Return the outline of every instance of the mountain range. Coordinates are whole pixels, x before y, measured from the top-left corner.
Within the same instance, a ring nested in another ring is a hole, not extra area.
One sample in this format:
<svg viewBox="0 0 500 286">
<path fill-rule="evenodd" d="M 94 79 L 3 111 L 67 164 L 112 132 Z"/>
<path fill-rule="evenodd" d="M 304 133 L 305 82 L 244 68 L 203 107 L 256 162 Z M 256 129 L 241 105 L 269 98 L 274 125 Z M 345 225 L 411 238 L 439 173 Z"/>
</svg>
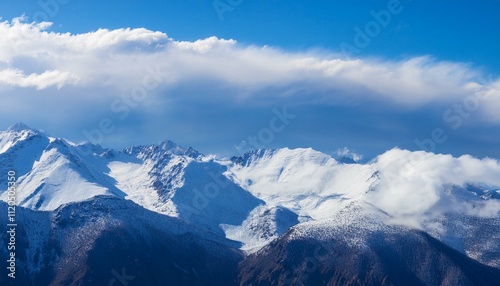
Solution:
<svg viewBox="0 0 500 286">
<path fill-rule="evenodd" d="M 0 256 L 8 260 L 8 172 L 14 170 L 16 181 L 16 279 L 9 277 L 7 267 L 0 267 L 0 285 L 500 285 L 500 161 L 492 158 L 475 158 L 466 154 L 460 157 L 394 148 L 366 162 L 334 157 L 309 148 L 256 150 L 230 158 L 205 155 L 190 147 L 184 148 L 170 141 L 115 150 L 88 143 L 76 144 L 18 123 L 0 133 L 0 212 L 5 219 L 0 224 Z"/>
</svg>

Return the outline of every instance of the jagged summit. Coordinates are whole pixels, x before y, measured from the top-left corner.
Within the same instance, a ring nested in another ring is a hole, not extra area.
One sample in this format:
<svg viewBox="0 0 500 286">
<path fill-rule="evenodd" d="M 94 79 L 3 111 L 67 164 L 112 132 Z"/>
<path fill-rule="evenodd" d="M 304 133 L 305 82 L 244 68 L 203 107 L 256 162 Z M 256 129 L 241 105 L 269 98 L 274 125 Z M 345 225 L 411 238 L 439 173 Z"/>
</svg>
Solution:
<svg viewBox="0 0 500 286">
<path fill-rule="evenodd" d="M 6 131 L 15 132 L 27 131 L 31 131 L 35 132 L 40 133 L 40 131 L 36 129 L 32 128 L 25 124 L 21 122 L 18 122 L 8 128 Z"/>
<path fill-rule="evenodd" d="M 162 150 L 167 151 L 179 155 L 186 155 L 195 158 L 203 154 L 201 154 L 201 153 L 194 149 L 195 148 L 189 147 L 185 148 L 177 144 L 170 140 L 166 140 L 162 142 L 157 146 Z"/>
<path fill-rule="evenodd" d="M 139 155 L 148 157 L 155 156 L 162 154 L 172 154 L 181 156 L 185 155 L 192 158 L 197 158 L 204 155 L 191 147 L 186 148 L 179 145 L 170 140 L 165 140 L 156 145 L 157 144 L 145 145 L 134 146 L 126 147 L 118 152 L 124 153 L 130 155 Z"/>
<path fill-rule="evenodd" d="M 177 144 L 170 140 L 165 140 L 159 144 L 159 147 L 163 150 L 180 149 L 181 147 Z"/>
<path fill-rule="evenodd" d="M 48 144 L 49 138 L 43 133 L 38 130 L 32 128 L 23 123 L 16 123 L 4 131 L 0 132 L 0 154 L 7 152 L 8 150 L 23 149 L 29 145 L 33 146 L 37 145 L 39 147 L 33 147 L 36 149 L 42 148 Z M 34 150 L 27 151 L 23 151 L 30 153 Z"/>
<path fill-rule="evenodd" d="M 441 283 L 440 277 L 467 278 L 467 269 L 474 267 L 485 276 L 494 270 L 478 262 L 500 268 L 500 247 L 498 243 L 500 208 L 500 161 L 420 152 L 417 158 L 412 152 L 395 148 L 386 152 L 370 162 L 346 162 L 310 148 L 255 150 L 230 159 L 217 159 L 180 146 L 169 140 L 153 145 L 136 146 L 117 151 L 92 144 L 72 144 L 68 141 L 43 135 L 23 123 L 18 123 L 0 134 L 0 174 L 15 170 L 17 208 L 32 218 L 23 217 L 23 224 L 32 232 L 23 236 L 30 240 L 23 255 L 31 273 L 41 273 L 40 263 L 66 266 L 59 273 L 74 273 L 80 265 L 88 265 L 93 270 L 103 266 L 85 261 L 95 261 L 94 255 L 111 248 L 104 242 L 135 241 L 126 245 L 118 245 L 109 257 L 127 253 L 139 261 L 151 261 L 151 256 L 162 245 L 169 251 L 198 241 L 208 249 L 213 249 L 214 243 L 227 250 L 222 256 L 213 255 L 224 261 L 231 252 L 239 255 L 230 264 L 241 265 L 240 273 L 247 286 L 257 284 L 255 277 L 270 280 L 295 269 L 285 265 L 298 265 L 316 253 L 314 240 L 334 249 L 348 250 L 347 256 L 340 257 L 323 255 L 315 263 L 318 270 L 333 267 L 354 278 L 366 276 L 358 263 L 351 265 L 344 263 L 361 257 L 376 279 L 389 275 L 381 263 L 396 263 L 392 258 L 399 259 L 396 265 L 413 265 L 418 268 L 400 269 L 398 273 L 409 273 L 430 285 L 454 285 L 458 283 Z M 176 257 L 185 257 L 166 266 L 163 253 L 158 263 L 175 273 L 197 278 L 212 272 L 203 265 L 191 264 L 192 258 L 183 256 L 190 251 L 181 251 Z M 154 249 L 134 254 L 127 246 L 149 241 L 150 237 L 159 237 Z M 81 257 L 64 252 L 62 258 L 48 256 L 53 242 L 61 244 L 62 249 L 78 249 Z M 434 261 L 444 261 L 452 251 L 455 258 L 447 263 L 444 272 L 436 272 Z M 0 179 L 0 201 L 8 201 L 8 181 Z M 424 254 L 424 258 L 414 261 L 400 245 Z M 331 279 L 331 275 L 322 270 L 309 276 Z M 170 235 L 186 228 L 197 229 L 182 236 Z M 498 281 L 500 271 L 496 270 L 489 280 Z M 56 214 L 45 218 L 42 228 L 40 217 L 47 213 Z M 7 249 L 0 239 L 0 254 Z M 88 246 L 88 252 L 80 251 L 81 244 Z M 109 273 L 105 273 L 103 281 L 109 281 Z M 161 285 L 156 283 L 145 282 L 141 285 Z M 69 261 L 66 257 L 81 259 L 85 260 Z M 489 285 L 486 279 L 477 285 Z M 461 275 L 460 265 L 467 265 Z M 306 285 L 323 285 L 312 281 Z M 109 264 L 110 269 L 123 267 Z M 126 227 L 126 233 L 116 227 Z"/>
</svg>

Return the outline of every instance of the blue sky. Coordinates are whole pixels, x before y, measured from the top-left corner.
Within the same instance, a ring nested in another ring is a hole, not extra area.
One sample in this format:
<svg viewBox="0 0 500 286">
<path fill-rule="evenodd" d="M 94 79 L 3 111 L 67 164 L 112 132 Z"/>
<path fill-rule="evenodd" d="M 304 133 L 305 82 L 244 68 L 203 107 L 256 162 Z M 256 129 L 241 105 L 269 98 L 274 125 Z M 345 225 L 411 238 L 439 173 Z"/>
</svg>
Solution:
<svg viewBox="0 0 500 286">
<path fill-rule="evenodd" d="M 287 147 L 310 147 L 329 153 L 346 147 L 370 158 L 395 146 L 412 150 L 423 149 L 445 153 L 500 157 L 500 118 L 496 114 L 499 106 L 500 42 L 500 4 L 496 1 L 458 1 L 451 3 L 424 1 L 263 1 L 238 0 L 204 1 L 103 1 L 50 0 L 46 1 L 3 1 L 0 5 L 0 15 L 5 22 L 1 30 L 3 40 L 0 58 L 0 95 L 4 103 L 0 109 L 0 128 L 4 129 L 18 120 L 52 134 L 76 141 L 91 140 L 109 147 L 154 143 L 166 139 L 194 147 L 205 153 L 228 155 L 237 154 L 250 145 L 268 148 Z M 123 96 L 138 91 L 151 68 L 160 71 L 160 81 L 139 100 L 124 100 Z M 271 128 L 270 123 L 284 107 L 293 117 L 281 128 Z M 33 20 L 53 22 L 51 26 L 31 24 Z M 112 131 L 104 132 L 99 123 L 112 125 Z M 11 20 L 22 15 L 26 17 L 18 22 Z"/>
<path fill-rule="evenodd" d="M 138 28 L 143 27 L 164 32 L 176 40 L 195 40 L 213 36 L 237 39 L 240 43 L 277 46 L 287 50 L 301 50 L 313 48 L 336 50 L 342 42 L 352 42 L 355 33 L 353 29 L 356 26 L 362 27 L 373 18 L 369 11 L 379 11 L 387 8 L 389 1 L 344 0 L 334 1 L 232 0 L 236 4 L 231 11 L 222 12 L 224 19 L 222 22 L 214 6 L 215 1 L 186 0 L 130 1 L 111 1 L 44 0 L 40 1 L 3 1 L 0 7 L 3 19 L 10 19 L 24 14 L 32 19 L 45 19 L 36 12 L 45 11 L 43 7 L 49 7 L 49 11 L 58 11 L 52 15 L 46 11 L 47 19 L 55 24 L 52 30 L 62 32 L 83 33 L 102 28 L 114 29 L 126 27 Z M 401 0 L 402 13 L 394 16 L 389 26 L 383 30 L 361 54 L 369 56 L 400 57 L 415 55 L 432 55 L 444 60 L 468 62 L 481 66 L 492 72 L 498 73 L 500 69 L 500 58 L 498 54 L 500 47 L 500 4 L 494 0 L 470 1 L 457 1 L 452 4 L 442 1 L 419 1 Z M 39 3 L 60 3 L 56 9 Z M 229 0 L 219 2 L 230 4 Z"/>
</svg>

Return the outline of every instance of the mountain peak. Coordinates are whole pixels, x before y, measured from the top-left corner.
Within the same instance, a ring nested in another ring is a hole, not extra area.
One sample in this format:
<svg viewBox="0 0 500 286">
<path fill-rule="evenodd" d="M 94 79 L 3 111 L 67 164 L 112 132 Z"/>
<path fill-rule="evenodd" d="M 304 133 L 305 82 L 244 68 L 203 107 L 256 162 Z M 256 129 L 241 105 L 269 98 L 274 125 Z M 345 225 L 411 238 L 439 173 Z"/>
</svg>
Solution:
<svg viewBox="0 0 500 286">
<path fill-rule="evenodd" d="M 158 145 L 162 150 L 183 149 L 180 146 L 170 140 L 166 140 L 162 142 Z"/>
<path fill-rule="evenodd" d="M 30 127 L 25 124 L 21 122 L 18 122 L 8 128 L 7 131 L 14 132 L 29 131 L 33 131 L 38 133 L 39 131 Z"/>
<path fill-rule="evenodd" d="M 165 140 L 158 145 L 158 147 L 162 150 L 170 152 L 174 154 L 181 155 L 186 155 L 195 158 L 201 155 L 199 152 L 191 147 L 185 148 L 177 144 L 170 140 Z"/>
</svg>

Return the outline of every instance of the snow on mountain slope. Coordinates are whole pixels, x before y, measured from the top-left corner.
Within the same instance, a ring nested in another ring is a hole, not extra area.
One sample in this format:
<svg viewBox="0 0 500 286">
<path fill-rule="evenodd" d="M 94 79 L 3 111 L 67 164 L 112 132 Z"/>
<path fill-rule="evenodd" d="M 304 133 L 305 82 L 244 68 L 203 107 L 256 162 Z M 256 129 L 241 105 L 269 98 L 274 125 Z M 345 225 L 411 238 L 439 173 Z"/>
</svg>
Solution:
<svg viewBox="0 0 500 286">
<path fill-rule="evenodd" d="M 290 150 L 286 148 L 278 150 L 257 150 L 232 159 L 232 163 L 224 163 L 230 166 L 228 176 L 257 197 L 266 201 L 268 205 L 285 206 L 297 213 L 301 222 L 294 229 L 306 230 L 312 228 L 321 231 L 314 234 L 321 236 L 321 232 L 332 232 L 340 225 L 346 230 L 344 219 L 349 224 L 358 225 L 357 232 L 362 229 L 371 230 L 375 224 L 381 229 L 385 226 L 401 226 L 405 228 L 424 230 L 457 250 L 492 266 L 500 266 L 500 246 L 497 242 L 500 229 L 500 161 L 492 159 L 478 159 L 468 156 L 456 158 L 452 156 L 422 152 L 413 152 L 397 149 L 390 150 L 366 164 L 340 164 L 326 155 L 310 149 L 300 149 Z M 363 242 L 362 234 L 356 233 L 353 238 Z M 469 233 L 489 233 L 490 235 L 475 235 L 476 241 Z M 341 215 L 351 208 L 357 211 L 349 211 L 349 215 Z"/>
<path fill-rule="evenodd" d="M 468 233 L 500 233 L 500 162 L 493 159 L 478 159 L 468 156 L 456 158 L 452 156 L 396 149 L 390 150 L 367 163 L 342 163 L 325 154 L 309 149 L 256 150 L 235 158 L 218 160 L 201 154 L 192 148 L 183 148 L 168 140 L 156 145 L 130 147 L 118 152 L 90 144 L 77 145 L 62 139 L 55 139 L 19 123 L 0 134 L 0 160 L 2 171 L 16 170 L 18 177 L 18 202 L 22 206 L 38 210 L 53 210 L 64 204 L 78 202 L 102 195 L 131 200 L 149 210 L 178 218 L 201 228 L 241 242 L 245 250 L 252 252 L 272 241 L 294 226 L 306 227 L 315 223 L 336 222 L 339 214 L 354 205 L 360 217 L 373 216 L 380 225 L 400 225 L 425 231 L 456 249 L 491 265 L 500 265 L 500 248 L 494 241 L 498 236 L 483 236 L 475 242 Z M 5 200 L 6 181 L 0 180 L 0 199 Z M 363 223 L 363 219 L 357 219 L 357 223 Z M 368 221 L 364 227 L 370 228 Z"/>
<path fill-rule="evenodd" d="M 22 124 L 16 124 L 5 131 L 0 133 L 0 172 L 6 175 L 8 171 L 15 170 L 18 177 L 30 172 L 34 163 L 34 162 L 38 160 L 49 143 L 50 139 L 38 131 L 30 128 Z M 4 190 L 7 189 L 7 182 L 4 180 L 0 180 L 0 190 Z"/>
<path fill-rule="evenodd" d="M 17 124 L 1 134 L 2 142 L 11 142 L 0 156 L 0 160 L 5 173 L 9 170 L 14 170 L 18 178 L 17 185 L 17 205 L 40 210 L 53 210 L 65 203 L 78 202 L 99 195 L 114 195 L 122 198 L 124 193 L 117 189 L 111 181 L 106 178 L 98 164 L 90 164 L 88 157 L 94 155 L 85 155 L 77 149 L 74 144 L 70 144 L 65 140 L 49 137 L 36 130 L 29 128 L 22 124 Z M 1 199 L 6 200 L 6 193 L 4 192 L 0 195 Z M 6 189 L 5 182 L 2 182 L 2 190 Z"/>
<path fill-rule="evenodd" d="M 184 149 L 170 141 L 167 140 L 158 145 L 150 145 L 146 146 L 130 147 L 118 152 L 110 152 L 107 157 L 109 160 L 108 167 L 110 170 L 109 174 L 117 183 L 119 187 L 127 193 L 127 198 L 132 200 L 149 209 L 172 216 L 178 217 L 179 213 L 177 207 L 171 200 L 176 190 L 184 185 L 184 170 L 192 161 L 201 156 L 198 152 L 191 148 Z"/>
<path fill-rule="evenodd" d="M 79 171 L 70 160 L 53 149 L 44 152 L 40 160 L 34 164 L 32 172 L 25 176 L 21 177 L 19 181 L 18 194 L 19 205 L 30 208 L 42 210 L 53 210 L 63 204 L 80 201 L 102 194 L 109 194 L 108 189 L 104 187 L 85 179 Z"/>
<path fill-rule="evenodd" d="M 483 265 L 430 236 L 424 232 L 399 225 L 389 225 L 382 222 L 387 215 L 372 206 L 357 202 L 353 202 L 337 213 L 335 217 L 328 220 L 304 222 L 292 228 L 283 235 L 257 252 L 247 256 L 241 264 L 240 278 L 243 285 L 412 285 L 497 285 L 500 278 L 500 270 Z"/>
<path fill-rule="evenodd" d="M 116 180 L 116 186 L 126 193 L 126 198 L 132 200 L 148 209 L 182 219 L 222 234 L 221 224 L 239 225 L 244 221 L 253 209 L 264 202 L 256 198 L 223 175 L 227 168 L 203 156 L 191 148 L 183 149 L 167 140 L 159 145 L 142 146 L 134 148 L 128 148 L 120 152 L 109 153 L 108 160 L 109 176 Z"/>
<path fill-rule="evenodd" d="M 143 162 L 125 155 L 122 155 L 118 158 L 114 158 L 108 165 L 110 172 L 107 174 L 112 178 L 116 180 L 116 187 L 126 193 L 126 198 L 129 199 L 150 210 L 157 210 L 171 216 L 176 216 L 176 209 L 174 205 L 167 205 L 163 207 L 158 206 L 159 200 L 159 195 L 152 186 L 152 179 L 147 175 L 150 168 L 147 163 L 143 165 Z"/>
<path fill-rule="evenodd" d="M 264 203 L 223 175 L 227 168 L 202 155 L 192 148 L 183 148 L 170 141 L 165 141 L 158 145 L 132 147 L 119 151 L 105 149 L 97 145 L 87 144 L 78 145 L 64 140 L 50 137 L 19 123 L 2 134 L 1 139 L 4 153 L 0 154 L 0 159 L 5 171 L 16 170 L 18 178 L 18 205 L 37 210 L 53 210 L 65 204 L 83 201 L 101 195 L 113 196 L 131 200 L 150 210 L 179 218 L 224 236 L 221 225 L 240 225 L 254 208 Z M 2 182 L 3 190 L 0 199 L 6 200 L 6 182 Z M 30 160 L 23 160 L 24 156 Z"/>
<path fill-rule="evenodd" d="M 500 219 L 497 217 L 482 217 L 451 214 L 446 214 L 424 222 L 424 229 L 431 235 L 444 243 L 474 259 L 488 265 L 500 268 L 500 244 L 497 242 L 500 241 Z"/>
<path fill-rule="evenodd" d="M 27 126 L 21 123 L 17 123 L 6 130 L 0 133 L 0 154 L 4 153 L 18 142 L 23 141 L 39 133 L 37 130 L 31 129 Z"/>
<path fill-rule="evenodd" d="M 0 285 L 112 285 L 113 270 L 122 273 L 126 267 L 127 273 L 136 277 L 131 285 L 184 285 L 188 281 L 195 281 L 189 285 L 217 285 L 217 282 L 227 285 L 234 285 L 233 281 L 236 275 L 238 262 L 242 257 L 241 251 L 237 250 L 239 243 L 224 238 L 185 223 L 178 219 L 152 212 L 141 207 L 131 201 L 117 198 L 113 196 L 98 196 L 90 200 L 64 205 L 52 211 L 36 211 L 19 207 L 16 216 L 19 221 L 16 238 L 16 279 L 12 279 L 7 276 L 7 267 L 0 270 Z M 7 240 L 0 239 L 0 255 L 8 258 Z M 7 213 L 7 204 L 0 201 L 0 211 Z M 5 233 L 7 225 L 1 224 L 0 231 Z"/>
<path fill-rule="evenodd" d="M 341 240 L 350 247 L 362 249 L 366 246 L 366 238 L 374 232 L 395 233 L 406 228 L 403 226 L 388 225 L 383 222 L 388 215 L 374 207 L 363 202 L 351 202 L 338 212 L 331 218 L 318 221 L 313 221 L 302 223 L 294 227 L 289 239 L 295 239 L 312 238 L 320 240 L 324 240 L 337 239 Z"/>
<path fill-rule="evenodd" d="M 258 150 L 247 154 L 243 157 L 232 159 L 236 163 L 231 166 L 229 176 L 257 197 L 262 199 L 271 205 L 286 207 L 298 213 L 302 220 L 329 218 L 351 201 L 362 197 L 376 180 L 374 174 L 376 170 L 371 165 L 349 164 L 342 164 L 325 154 L 309 149 L 296 149 L 292 150 L 285 148 L 277 150 Z"/>
<path fill-rule="evenodd" d="M 227 238 L 245 243 L 244 244 L 241 249 L 249 253 L 255 252 L 287 231 L 291 227 L 299 223 L 297 214 L 283 207 L 270 207 L 262 205 L 253 209 L 248 218 L 239 225 L 229 225 L 223 224 L 222 227 L 225 232 Z"/>
<path fill-rule="evenodd" d="M 224 176 L 226 168 L 213 161 L 204 162 L 196 161 L 192 161 L 184 170 L 184 185 L 175 191 L 171 199 L 173 203 L 177 206 L 179 213 L 179 218 L 209 227 L 214 231 L 220 230 L 220 224 L 240 225 L 248 216 L 253 209 L 258 206 L 265 203 L 254 196 Z"/>
<path fill-rule="evenodd" d="M 372 205 L 362 201 L 357 201 L 348 205 L 329 219 L 312 221 L 301 223 L 291 228 L 290 240 L 304 239 L 327 240 L 333 239 L 342 241 L 352 249 L 364 250 L 373 233 L 393 234 L 404 233 L 410 230 L 415 230 L 410 223 L 387 223 L 393 221 L 394 217 Z M 498 242 L 500 238 L 500 217 L 481 217 L 447 212 L 439 215 L 430 216 L 428 220 L 422 221 L 420 226 L 417 230 L 422 230 L 452 248 L 482 263 L 500 269 L 500 246 Z"/>
<path fill-rule="evenodd" d="M 341 164 L 325 154 L 309 149 L 300 149 L 290 150 L 286 148 L 277 150 L 258 150 L 233 159 L 234 164 L 226 163 L 230 166 L 228 176 L 243 187 L 271 205 L 286 206 L 303 217 L 310 217 L 316 220 L 329 218 L 349 203 L 360 200 L 371 204 L 389 214 L 394 221 L 399 220 L 409 222 L 416 220 L 414 226 L 418 227 L 419 223 L 427 219 L 434 214 L 438 215 L 447 212 L 464 213 L 477 216 L 500 217 L 500 162 L 493 159 L 478 159 L 468 156 L 456 158 L 446 155 L 395 149 L 390 150 L 366 164 Z"/>
</svg>

